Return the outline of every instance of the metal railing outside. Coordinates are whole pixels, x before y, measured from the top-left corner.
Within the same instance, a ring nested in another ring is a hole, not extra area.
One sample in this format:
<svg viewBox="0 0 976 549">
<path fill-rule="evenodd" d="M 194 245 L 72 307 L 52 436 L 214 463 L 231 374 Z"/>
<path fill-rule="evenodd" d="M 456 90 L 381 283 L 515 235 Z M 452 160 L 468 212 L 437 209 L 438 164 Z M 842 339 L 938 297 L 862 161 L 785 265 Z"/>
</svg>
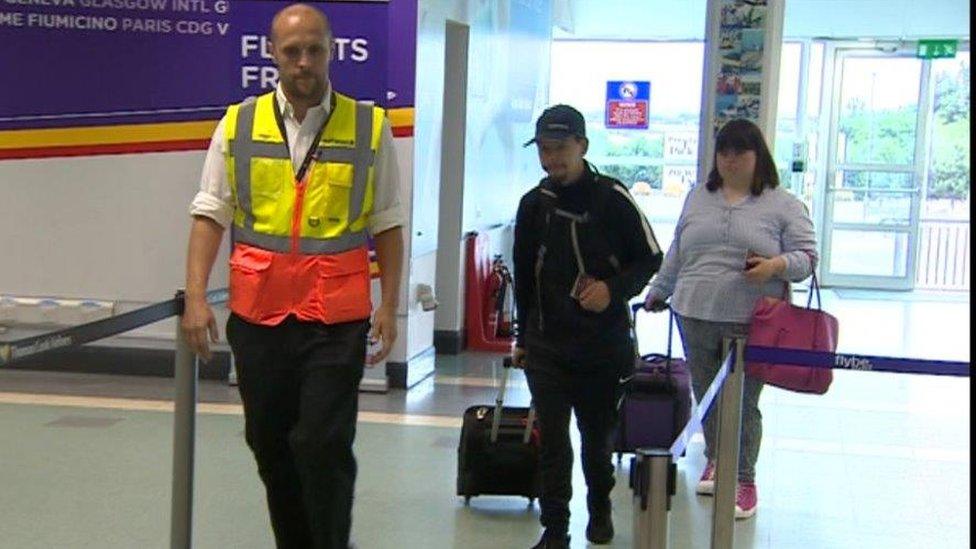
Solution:
<svg viewBox="0 0 976 549">
<path fill-rule="evenodd" d="M 919 228 L 919 247 L 915 286 L 919 289 L 952 290 L 969 290 L 971 262 L 970 225 L 968 220 L 928 220 L 922 219 Z"/>
</svg>

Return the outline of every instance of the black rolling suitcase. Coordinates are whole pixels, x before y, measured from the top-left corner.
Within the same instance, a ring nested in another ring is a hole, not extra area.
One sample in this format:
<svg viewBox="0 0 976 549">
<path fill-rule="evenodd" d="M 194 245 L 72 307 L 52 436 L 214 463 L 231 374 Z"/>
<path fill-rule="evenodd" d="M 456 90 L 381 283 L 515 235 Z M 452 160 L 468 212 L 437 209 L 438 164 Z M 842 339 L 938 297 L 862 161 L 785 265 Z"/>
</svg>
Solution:
<svg viewBox="0 0 976 549">
<path fill-rule="evenodd" d="M 483 405 L 470 407 L 464 412 L 462 429 L 458 450 L 457 494 L 465 497 L 466 505 L 474 495 L 506 495 L 527 497 L 531 505 L 541 492 L 541 485 L 539 449 L 540 438 L 533 407 L 503 407 L 505 389 L 511 368 L 510 358 L 506 357 L 504 361 L 504 373 L 495 406 Z"/>
</svg>

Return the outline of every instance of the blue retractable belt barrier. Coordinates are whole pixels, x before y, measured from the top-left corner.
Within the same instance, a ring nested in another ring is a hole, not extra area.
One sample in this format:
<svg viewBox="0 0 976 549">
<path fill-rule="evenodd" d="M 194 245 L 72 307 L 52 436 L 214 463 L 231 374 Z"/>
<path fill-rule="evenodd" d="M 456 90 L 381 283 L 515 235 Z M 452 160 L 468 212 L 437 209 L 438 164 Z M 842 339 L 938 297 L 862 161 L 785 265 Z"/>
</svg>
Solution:
<svg viewBox="0 0 976 549">
<path fill-rule="evenodd" d="M 885 372 L 970 377 L 970 364 L 965 362 L 929 360 L 833 353 L 759 346 L 745 346 L 744 351 L 744 360 L 751 362 L 760 362 L 813 367 Z M 730 352 L 690 419 L 669 449 L 673 460 L 677 460 L 684 452 L 691 437 L 711 411 L 712 405 L 734 364 L 734 355 Z"/>
<path fill-rule="evenodd" d="M 44 352 L 84 344 L 129 331 L 173 316 L 182 314 L 184 301 L 182 292 L 176 298 L 144 307 L 136 310 L 78 326 L 27 338 L 0 345 L 0 366 L 6 366 L 18 360 Z M 211 305 L 224 302 L 229 298 L 226 288 L 207 292 L 207 300 Z"/>
<path fill-rule="evenodd" d="M 745 361 L 826 368 L 903 373 L 970 377 L 969 362 L 959 362 L 847 354 L 746 345 L 744 352 Z"/>
<path fill-rule="evenodd" d="M 673 463 L 683 454 L 692 435 L 702 423 L 711 411 L 712 405 L 723 386 L 724 382 L 734 365 L 735 353 L 729 353 L 725 361 L 715 376 L 711 384 L 696 407 L 691 417 L 668 451 L 671 453 Z"/>
</svg>

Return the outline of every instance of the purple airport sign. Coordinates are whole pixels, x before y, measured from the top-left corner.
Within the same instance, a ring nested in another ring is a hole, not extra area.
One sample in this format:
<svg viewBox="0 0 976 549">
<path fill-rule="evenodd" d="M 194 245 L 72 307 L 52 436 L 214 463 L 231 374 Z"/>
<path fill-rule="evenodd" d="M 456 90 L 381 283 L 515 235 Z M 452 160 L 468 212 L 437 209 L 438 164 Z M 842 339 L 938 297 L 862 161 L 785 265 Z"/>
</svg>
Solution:
<svg viewBox="0 0 976 549">
<path fill-rule="evenodd" d="M 266 47 L 269 22 L 284 2 L 265 0 L 51 0 L 44 2 L 0 3 L 0 62 L 9 83 L 0 90 L 0 130 L 217 119 L 228 104 L 262 93 L 273 88 L 277 73 Z M 387 107 L 413 106 L 417 0 L 392 0 L 388 2 L 315 2 L 330 18 L 336 41 L 331 76 L 335 89 L 360 99 L 371 99 Z"/>
</svg>

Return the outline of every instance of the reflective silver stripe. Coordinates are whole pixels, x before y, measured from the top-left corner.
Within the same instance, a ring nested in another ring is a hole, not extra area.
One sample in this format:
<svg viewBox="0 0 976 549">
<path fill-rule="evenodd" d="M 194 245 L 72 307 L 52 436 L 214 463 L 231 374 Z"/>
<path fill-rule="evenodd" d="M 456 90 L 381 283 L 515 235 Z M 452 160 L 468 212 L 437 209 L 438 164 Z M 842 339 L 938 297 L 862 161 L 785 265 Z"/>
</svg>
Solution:
<svg viewBox="0 0 976 549">
<path fill-rule="evenodd" d="M 356 136 L 353 186 L 350 198 L 348 223 L 352 224 L 362 213 L 368 182 L 369 168 L 373 165 L 374 155 L 372 148 L 373 120 L 373 104 L 366 102 L 356 102 Z"/>
<path fill-rule="evenodd" d="M 367 245 L 367 236 L 365 230 L 354 233 L 346 233 L 337 237 L 326 239 L 304 238 L 299 239 L 299 253 L 307 255 L 341 253 Z M 234 226 L 232 233 L 233 243 L 239 243 L 253 245 L 266 250 L 282 253 L 290 253 L 292 240 L 290 236 L 279 236 L 262 234 L 250 229 Z"/>
<path fill-rule="evenodd" d="M 299 242 L 299 252 L 303 254 L 332 254 L 339 253 L 362 247 L 367 245 L 367 236 L 365 231 L 350 233 L 346 233 L 338 237 L 327 239 L 301 238 Z"/>
<path fill-rule="evenodd" d="M 252 141 L 248 138 L 247 140 L 238 140 L 232 143 L 230 148 L 231 155 L 250 158 L 257 157 L 275 159 L 282 159 L 291 160 L 290 153 L 283 143 L 276 143 L 256 142 Z"/>
<path fill-rule="evenodd" d="M 251 138 L 255 117 L 256 101 L 240 105 L 236 122 L 235 139 L 229 145 L 234 161 L 235 179 L 239 206 L 244 214 L 244 227 L 253 228 L 254 220 L 252 211 L 250 165 L 251 157 L 246 154 L 233 154 L 242 146 L 246 149 L 253 143 Z"/>
<path fill-rule="evenodd" d="M 320 162 L 330 162 L 352 164 L 356 161 L 356 153 L 355 149 L 344 147 L 320 147 L 318 150 L 316 159 Z"/>
<path fill-rule="evenodd" d="M 252 245 L 264 249 L 281 253 L 288 253 L 291 249 L 291 238 L 288 236 L 278 236 L 262 234 L 255 231 L 251 228 L 244 228 L 234 224 L 232 232 L 232 241 L 234 245 L 239 243 Z"/>
</svg>

